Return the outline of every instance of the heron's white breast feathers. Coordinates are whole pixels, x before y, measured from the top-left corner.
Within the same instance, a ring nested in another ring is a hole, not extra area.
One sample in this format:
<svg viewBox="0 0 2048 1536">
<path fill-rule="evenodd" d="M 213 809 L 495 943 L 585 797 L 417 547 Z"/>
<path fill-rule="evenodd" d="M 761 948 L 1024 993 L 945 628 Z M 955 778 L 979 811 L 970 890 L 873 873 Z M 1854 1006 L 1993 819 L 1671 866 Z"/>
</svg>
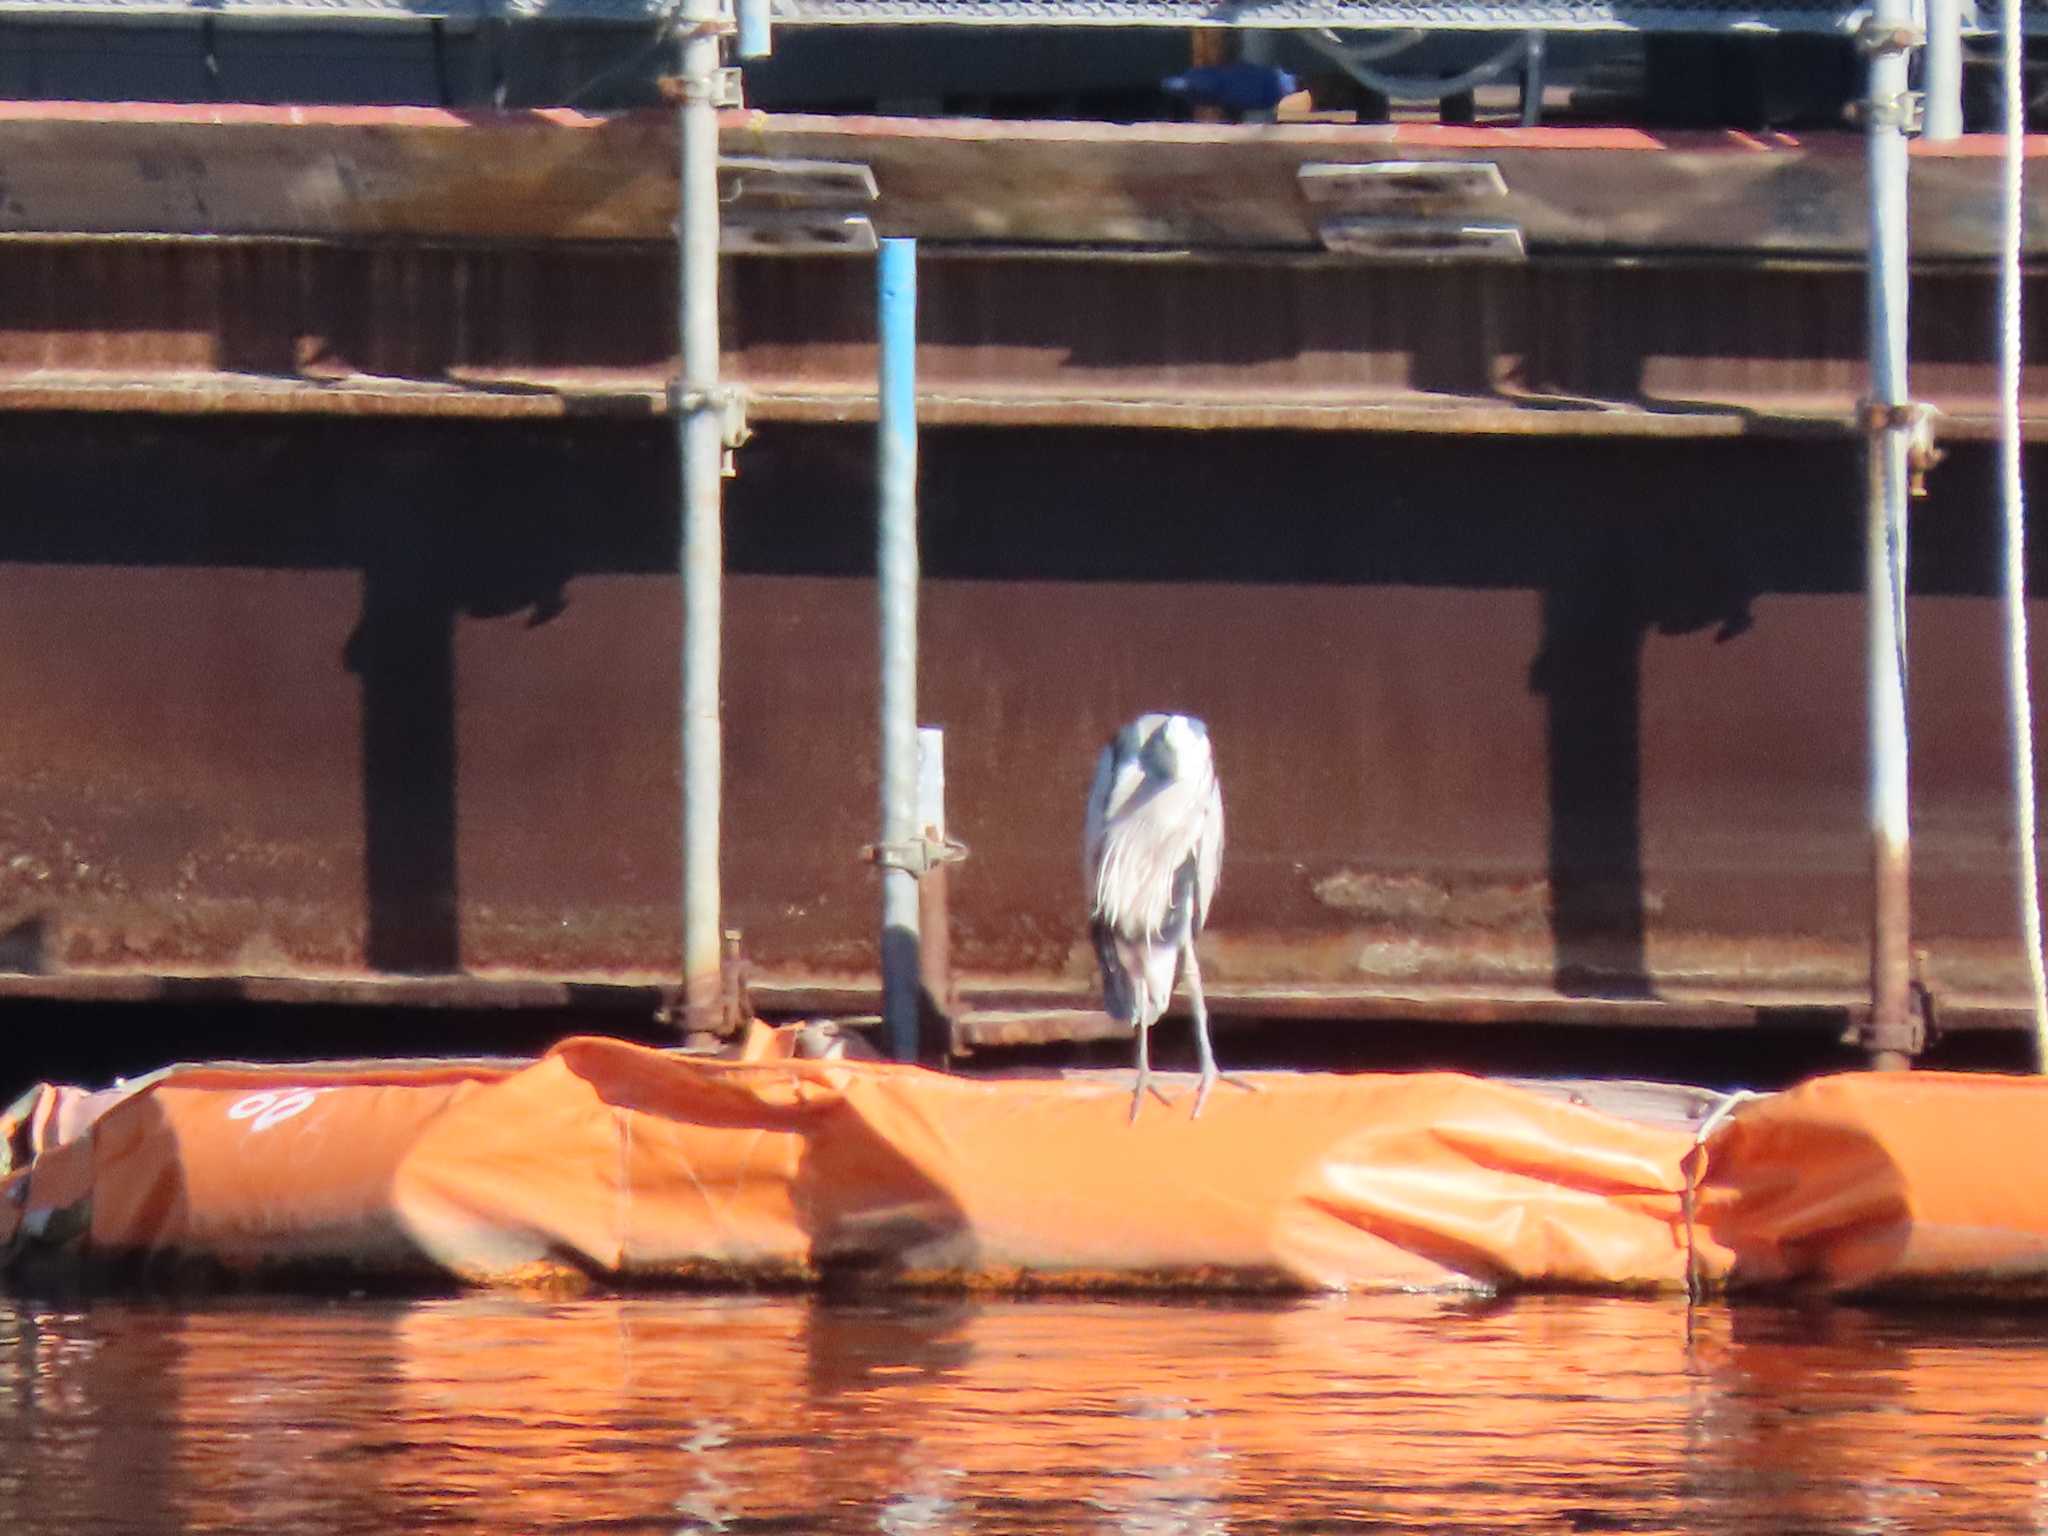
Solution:
<svg viewBox="0 0 2048 1536">
<path fill-rule="evenodd" d="M 1205 919 L 1219 877 L 1224 830 L 1220 788 L 1207 755 L 1182 766 L 1182 775 L 1166 783 L 1148 779 L 1138 761 L 1115 762 L 1107 749 L 1100 763 L 1087 817 L 1086 858 L 1092 915 L 1107 923 L 1116 934 L 1143 942 L 1160 938 L 1172 915 L 1178 873 L 1192 856 L 1196 864 L 1195 901 L 1191 924 L 1198 929 Z"/>
</svg>

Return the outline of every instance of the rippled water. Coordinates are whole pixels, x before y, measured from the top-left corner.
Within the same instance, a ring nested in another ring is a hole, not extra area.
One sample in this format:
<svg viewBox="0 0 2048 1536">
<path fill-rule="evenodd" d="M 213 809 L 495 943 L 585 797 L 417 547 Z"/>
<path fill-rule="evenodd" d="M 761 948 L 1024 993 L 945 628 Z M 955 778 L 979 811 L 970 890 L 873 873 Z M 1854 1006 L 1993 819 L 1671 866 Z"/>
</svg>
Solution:
<svg viewBox="0 0 2048 1536">
<path fill-rule="evenodd" d="M 2048 1531 L 2048 1317 L 1998 1313 L 1927 1320 L 1851 1310 L 1707 1309 L 1643 1300 L 1543 1299 L 1484 1306 L 1394 1297 L 1248 1307 L 1067 1302 L 842 1304 L 791 1298 L 533 1301 L 476 1298 L 419 1302 L 38 1305 L 0 1301 L 0 1532 L 370 1532 L 420 1529 L 867 1532 L 1743 1531 L 1747 1532 Z"/>
</svg>

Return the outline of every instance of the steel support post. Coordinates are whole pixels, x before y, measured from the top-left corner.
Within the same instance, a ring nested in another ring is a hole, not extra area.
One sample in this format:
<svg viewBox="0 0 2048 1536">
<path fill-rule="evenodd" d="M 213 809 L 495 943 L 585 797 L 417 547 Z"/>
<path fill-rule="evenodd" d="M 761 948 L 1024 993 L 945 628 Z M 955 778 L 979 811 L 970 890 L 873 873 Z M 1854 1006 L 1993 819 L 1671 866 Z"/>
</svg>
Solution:
<svg viewBox="0 0 2048 1536">
<path fill-rule="evenodd" d="M 718 140 L 717 111 L 722 23 L 718 0 L 687 0 L 680 23 L 680 190 L 678 223 L 681 378 L 675 401 L 682 491 L 682 828 L 683 1024 L 688 1032 L 718 1029 L 723 1011 L 720 852 L 722 770 L 720 692 L 723 554 L 721 516 L 725 410 L 720 383 Z"/>
<path fill-rule="evenodd" d="M 1910 856 L 1906 695 L 1906 611 L 1908 460 L 1914 420 L 1907 391 L 1907 136 L 1914 113 L 1908 90 L 1908 55 L 1915 38 L 1910 0 L 1878 0 L 1863 32 L 1869 59 L 1869 95 L 1865 106 L 1870 236 L 1867 305 L 1870 394 L 1864 418 L 1868 434 L 1866 572 L 1869 807 L 1873 857 L 1872 1012 L 1864 1040 L 1875 1068 L 1905 1069 L 1919 1044 L 1910 973 Z"/>
</svg>

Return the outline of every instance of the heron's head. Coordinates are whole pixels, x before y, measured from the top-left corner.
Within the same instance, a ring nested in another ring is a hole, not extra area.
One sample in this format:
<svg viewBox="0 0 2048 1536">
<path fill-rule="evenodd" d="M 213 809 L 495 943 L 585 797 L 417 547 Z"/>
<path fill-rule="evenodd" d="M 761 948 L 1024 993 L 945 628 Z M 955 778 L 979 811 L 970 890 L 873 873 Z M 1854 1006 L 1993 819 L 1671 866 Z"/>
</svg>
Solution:
<svg viewBox="0 0 2048 1536">
<path fill-rule="evenodd" d="M 1209 755 L 1209 745 L 1206 727 L 1201 720 L 1181 713 L 1150 717 L 1157 722 L 1145 734 L 1139 750 L 1139 758 L 1148 776 L 1167 781 L 1176 780 Z"/>
</svg>

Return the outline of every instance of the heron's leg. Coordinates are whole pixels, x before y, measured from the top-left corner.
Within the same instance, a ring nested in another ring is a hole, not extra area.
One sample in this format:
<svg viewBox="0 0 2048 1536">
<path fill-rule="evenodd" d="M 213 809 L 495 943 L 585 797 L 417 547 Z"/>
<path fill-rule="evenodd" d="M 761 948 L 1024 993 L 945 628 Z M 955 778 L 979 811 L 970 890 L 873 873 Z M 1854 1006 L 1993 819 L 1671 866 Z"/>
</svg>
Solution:
<svg viewBox="0 0 2048 1536">
<path fill-rule="evenodd" d="M 1151 1079 L 1149 1067 L 1149 1026 L 1139 1025 L 1134 1028 L 1137 1036 L 1137 1072 L 1130 1118 L 1131 1122 L 1135 1123 L 1143 1096 L 1148 1091 L 1164 1105 L 1171 1106 L 1173 1099 Z"/>
<path fill-rule="evenodd" d="M 1130 1113 L 1130 1123 L 1135 1124 L 1145 1091 L 1149 1086 L 1149 1026 L 1137 1021 L 1134 1025 L 1136 1037 L 1136 1076 Z"/>
<path fill-rule="evenodd" d="M 1199 1078 L 1191 1119 L 1198 1117 L 1209 1093 L 1219 1078 L 1247 1091 L 1257 1091 L 1255 1085 L 1237 1076 L 1218 1073 L 1208 1035 L 1206 1007 L 1192 932 L 1183 939 L 1183 956 L 1189 991 L 1198 1054 Z"/>
</svg>

